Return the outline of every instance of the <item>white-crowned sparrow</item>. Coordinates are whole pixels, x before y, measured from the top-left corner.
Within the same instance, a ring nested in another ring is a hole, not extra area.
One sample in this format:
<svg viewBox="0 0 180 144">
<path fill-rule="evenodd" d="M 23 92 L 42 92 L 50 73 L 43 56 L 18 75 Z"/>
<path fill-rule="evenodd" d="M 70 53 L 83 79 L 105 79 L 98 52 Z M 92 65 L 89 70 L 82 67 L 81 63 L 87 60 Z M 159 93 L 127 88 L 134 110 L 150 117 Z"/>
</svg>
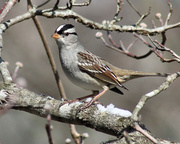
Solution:
<svg viewBox="0 0 180 144">
<path fill-rule="evenodd" d="M 116 86 L 126 89 L 121 83 L 123 83 L 129 80 L 136 78 L 150 76 L 166 76 L 166 74 L 156 73 L 145 73 L 141 72 L 122 69 L 116 67 L 107 62 L 99 57 L 84 49 L 84 48 L 81 44 L 78 38 L 78 36 L 73 25 L 69 24 L 64 24 L 66 25 L 61 25 L 56 29 L 54 34 L 51 36 L 56 40 L 59 50 L 61 64 L 65 74 L 74 84 L 88 90 L 92 90 L 93 94 L 77 99 L 80 100 L 89 97 L 93 97 L 93 99 L 84 106 L 82 107 L 84 108 L 88 107 L 102 95 L 110 89 L 110 90 L 123 94 Z M 102 89 L 103 90 L 99 93 L 100 92 L 98 91 Z"/>
</svg>

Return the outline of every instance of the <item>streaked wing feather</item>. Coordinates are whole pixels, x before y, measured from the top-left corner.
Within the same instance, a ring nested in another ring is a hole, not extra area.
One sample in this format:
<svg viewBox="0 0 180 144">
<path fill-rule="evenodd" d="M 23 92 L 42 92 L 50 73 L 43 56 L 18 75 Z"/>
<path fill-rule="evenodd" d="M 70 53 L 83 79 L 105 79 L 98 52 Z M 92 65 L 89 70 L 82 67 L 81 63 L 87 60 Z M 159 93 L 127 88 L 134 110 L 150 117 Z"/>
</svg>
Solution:
<svg viewBox="0 0 180 144">
<path fill-rule="evenodd" d="M 90 75 L 99 79 L 103 81 L 114 85 L 116 84 L 126 89 L 118 80 L 116 76 L 108 66 L 104 63 L 103 62 L 101 58 L 92 54 L 91 52 L 87 51 L 86 52 L 86 53 L 79 52 L 78 55 L 78 65 L 80 69 L 81 70 L 86 72 Z"/>
</svg>

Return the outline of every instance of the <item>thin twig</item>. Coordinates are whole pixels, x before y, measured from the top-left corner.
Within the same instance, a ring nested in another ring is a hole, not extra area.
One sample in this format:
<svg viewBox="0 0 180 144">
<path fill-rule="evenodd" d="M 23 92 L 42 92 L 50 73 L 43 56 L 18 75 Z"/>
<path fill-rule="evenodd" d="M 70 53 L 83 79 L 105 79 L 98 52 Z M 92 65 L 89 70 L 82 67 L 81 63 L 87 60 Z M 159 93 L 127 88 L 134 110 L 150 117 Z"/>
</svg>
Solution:
<svg viewBox="0 0 180 144">
<path fill-rule="evenodd" d="M 164 48 L 162 49 L 158 47 L 161 46 L 162 48 L 162 44 L 158 43 L 157 44 L 157 40 L 155 44 L 155 41 L 148 35 L 147 35 L 150 40 L 151 41 L 155 48 L 153 50 L 156 55 L 160 58 L 162 62 L 170 62 L 168 63 L 172 62 L 177 61 L 175 62 L 180 62 L 179 56 L 174 52 L 171 50 L 167 48 L 166 50 L 165 48 L 163 45 Z M 175 58 L 169 59 L 164 58 L 161 53 L 160 53 L 156 50 L 166 51 L 170 52 L 174 57 L 175 55 Z"/>
<path fill-rule="evenodd" d="M 60 77 L 58 73 L 56 65 L 50 49 L 47 43 L 47 40 L 46 39 L 43 31 L 37 17 L 33 17 L 33 20 L 35 24 L 40 36 L 44 46 L 46 52 L 50 63 L 51 65 L 51 67 L 53 71 L 56 81 L 56 83 L 57 83 L 60 94 L 63 99 L 67 99 L 65 93 L 62 82 L 61 83 Z"/>
<path fill-rule="evenodd" d="M 168 48 L 167 48 L 163 45 L 157 41 L 155 39 L 155 41 L 148 35 L 147 35 L 154 46 L 153 46 L 146 41 L 147 40 L 143 39 L 143 37 L 138 35 L 135 33 L 134 32 L 134 36 L 138 38 L 145 44 L 149 47 L 151 48 L 151 53 L 153 52 L 160 58 L 162 62 L 170 62 L 168 63 L 172 62 L 177 61 L 175 62 L 180 62 L 180 56 L 179 56 L 172 50 Z M 162 51 L 166 51 L 171 53 L 175 58 L 169 59 L 167 59 L 163 58 L 162 53 L 159 52 Z M 167 38 L 164 38 L 164 42 L 166 39 Z M 159 50 L 161 51 L 156 51 Z"/>
<path fill-rule="evenodd" d="M 157 95 L 161 92 L 165 90 L 172 84 L 174 80 L 178 78 L 180 75 L 180 71 L 175 73 L 174 73 L 170 75 L 166 78 L 165 82 L 161 84 L 158 88 L 142 96 L 135 108 L 132 115 L 132 118 L 136 121 L 138 120 L 138 116 L 140 111 L 143 107 L 145 105 L 146 101 L 153 97 Z"/>
<path fill-rule="evenodd" d="M 134 10 L 141 18 L 142 15 L 140 13 L 135 7 L 129 0 L 126 0 L 128 3 Z"/>
<path fill-rule="evenodd" d="M 156 40 L 154 42 L 156 43 L 166 51 L 170 52 L 172 55 L 178 59 L 180 59 L 180 56 L 178 55 L 172 50 L 166 47 L 160 43 Z M 159 49 L 159 48 L 158 47 L 158 49 Z"/>
<path fill-rule="evenodd" d="M 28 10 L 32 9 L 33 7 L 32 0 L 27 0 L 27 4 Z"/>
<path fill-rule="evenodd" d="M 124 52 L 128 52 L 125 47 L 121 39 L 120 41 L 120 50 L 121 48 Z"/>
<path fill-rule="evenodd" d="M 156 27 L 154 20 L 152 20 L 152 24 L 153 28 L 157 28 Z"/>
<path fill-rule="evenodd" d="M 55 66 L 55 62 L 51 53 L 50 49 L 48 45 L 42 29 L 38 20 L 37 17 L 34 17 L 33 20 L 36 26 L 41 37 L 42 41 L 44 45 L 44 47 L 48 56 L 48 58 L 50 62 L 55 78 L 58 86 L 59 90 L 60 93 L 62 98 L 65 99 L 67 99 L 61 80 L 60 80 L 56 65 Z M 77 136 L 78 134 L 75 128 L 75 125 L 71 124 L 70 125 L 70 130 L 73 138 L 76 144 L 79 144 L 79 137 Z M 46 129 L 49 128 L 48 124 L 47 126 L 46 124 Z M 49 142 L 53 142 L 52 141 L 52 139 L 49 139 Z M 52 137 L 49 137 L 49 133 L 48 132 L 48 137 L 50 138 Z M 51 144 L 53 143 L 49 143 Z"/>
<path fill-rule="evenodd" d="M 52 134 L 51 133 L 52 130 L 51 119 L 52 121 L 50 111 L 52 108 L 51 104 L 47 104 L 44 106 L 44 110 L 45 110 L 47 114 L 46 118 L 47 122 L 45 126 L 45 127 L 48 137 L 49 144 L 53 144 Z"/>
<path fill-rule="evenodd" d="M 118 16 L 121 10 L 123 5 L 122 0 L 116 0 L 117 2 L 117 7 L 116 12 L 113 19 L 110 23 L 111 24 L 115 24 L 113 23 L 118 22 L 123 18 L 118 18 Z"/>
<path fill-rule="evenodd" d="M 16 4 L 17 0 L 9 0 L 3 7 L 1 10 L 0 19 L 0 24 L 2 22 L 4 18 L 13 6 Z"/>
<path fill-rule="evenodd" d="M 162 21 L 161 13 L 156 13 L 156 17 L 160 22 L 161 26 L 164 26 L 163 19 Z"/>
<path fill-rule="evenodd" d="M 13 81 L 11 76 L 7 68 L 7 66 L 1 57 L 0 58 L 0 72 L 2 76 L 3 80 L 6 84 L 12 83 Z"/>
<path fill-rule="evenodd" d="M 134 128 L 138 131 L 145 136 L 155 144 L 159 143 L 158 142 L 155 138 L 148 133 L 148 132 L 141 128 L 137 122 L 134 123 Z"/>
<path fill-rule="evenodd" d="M 167 39 L 166 36 L 165 32 L 163 32 L 161 33 L 162 39 L 162 40 L 161 44 L 164 45 L 165 45 Z"/>
<path fill-rule="evenodd" d="M 127 49 L 125 48 L 121 40 L 120 43 L 121 46 L 119 46 L 113 41 L 112 37 L 109 33 L 108 31 L 108 37 L 109 41 L 113 44 L 112 45 L 108 44 L 104 38 L 102 36 L 100 37 L 103 42 L 105 45 L 107 47 L 114 50 L 124 54 L 130 57 L 137 59 L 142 59 L 149 56 L 152 52 L 151 50 L 147 53 L 141 56 L 137 56 L 129 52 L 128 49 L 130 49 L 130 48 L 136 40 L 135 40 L 129 45 Z"/>
<path fill-rule="evenodd" d="M 67 9 L 71 9 L 75 6 L 78 7 L 86 6 L 90 6 L 88 5 L 92 2 L 90 1 L 92 0 L 86 1 L 83 3 L 75 3 L 75 0 L 69 0 L 69 3 L 66 4 Z M 58 7 L 58 9 L 59 9 L 59 8 Z"/>
<path fill-rule="evenodd" d="M 76 130 L 76 128 L 74 124 L 70 124 L 69 126 L 70 126 L 71 135 L 73 139 L 76 144 L 80 144 L 80 140 L 79 137 L 80 139 L 80 135 Z"/>
<path fill-rule="evenodd" d="M 128 133 L 127 131 L 123 131 L 123 134 L 126 140 L 127 144 L 132 144 L 132 142 L 131 138 Z"/>
<path fill-rule="evenodd" d="M 53 10 L 54 10 L 58 9 L 58 5 L 60 1 L 61 0 L 57 0 L 53 8 Z"/>
<path fill-rule="evenodd" d="M 45 127 L 48 137 L 49 144 L 53 144 L 52 136 L 51 133 L 52 129 L 52 125 L 50 123 L 51 119 L 51 115 L 49 113 L 47 116 L 47 125 L 46 123 Z"/>
<path fill-rule="evenodd" d="M 169 25 L 168 24 L 172 15 L 173 10 L 172 5 L 169 0 L 168 0 L 169 12 L 166 19 L 165 24 L 165 25 Z"/>
<path fill-rule="evenodd" d="M 19 70 L 19 69 L 23 67 L 23 63 L 19 62 L 16 62 L 16 67 L 13 74 L 12 73 L 12 78 L 14 82 L 17 77 L 17 74 Z"/>
<path fill-rule="evenodd" d="M 49 2 L 51 1 L 49 0 L 46 1 L 41 4 L 36 7 L 39 8 L 45 5 Z"/>
<path fill-rule="evenodd" d="M 137 37 L 136 39 L 132 41 L 126 49 L 127 49 L 128 52 L 130 49 L 133 45 L 138 39 Z"/>
<path fill-rule="evenodd" d="M 136 23 L 135 26 L 136 24 L 136 26 L 140 24 L 142 20 L 146 18 L 150 13 L 151 9 L 151 7 L 149 7 L 149 11 L 145 14 L 144 13 Z"/>
<path fill-rule="evenodd" d="M 109 40 L 113 45 L 114 46 L 118 48 L 119 47 L 115 42 L 113 39 L 111 33 L 110 35 L 110 31 L 107 31 L 107 35 Z"/>
<path fill-rule="evenodd" d="M 155 48 L 145 40 L 142 36 L 135 33 L 132 34 L 139 39 L 146 45 L 151 48 Z"/>
<path fill-rule="evenodd" d="M 72 1 L 72 6 L 76 6 L 80 7 L 85 6 L 89 6 L 91 4 L 91 0 L 87 0 L 89 1 L 85 1 L 84 3 L 74 3 L 76 2 Z"/>
</svg>

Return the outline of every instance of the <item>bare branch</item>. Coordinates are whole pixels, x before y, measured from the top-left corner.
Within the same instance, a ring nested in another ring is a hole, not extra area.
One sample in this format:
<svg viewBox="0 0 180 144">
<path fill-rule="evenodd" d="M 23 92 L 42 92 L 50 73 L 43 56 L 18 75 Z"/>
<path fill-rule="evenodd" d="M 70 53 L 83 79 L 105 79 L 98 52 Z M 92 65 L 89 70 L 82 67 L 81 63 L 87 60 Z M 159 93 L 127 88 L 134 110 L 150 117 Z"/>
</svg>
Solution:
<svg viewBox="0 0 180 144">
<path fill-rule="evenodd" d="M 46 39 L 40 24 L 40 22 L 39 22 L 37 17 L 33 17 L 33 20 L 36 26 L 42 41 L 47 55 L 50 63 L 51 65 L 51 67 L 53 71 L 55 78 L 60 94 L 62 98 L 67 99 L 66 96 L 63 86 L 63 85 L 58 72 L 57 69 L 55 62 L 50 49 L 49 47 Z"/>
<path fill-rule="evenodd" d="M 39 8 L 45 5 L 49 2 L 51 1 L 49 0 L 47 0 L 41 4 L 36 7 Z M 59 0 L 56 1 L 58 2 Z"/>
<path fill-rule="evenodd" d="M 173 10 L 172 5 L 169 0 L 168 0 L 169 12 L 169 13 L 166 19 L 165 24 L 165 25 L 169 25 L 168 24 L 172 15 Z"/>
<path fill-rule="evenodd" d="M 3 9 L 2 7 L 0 14 L 1 12 L 0 17 L 0 24 L 2 22 L 4 18 L 13 6 L 16 4 L 17 0 L 9 0 L 3 7 Z"/>
<path fill-rule="evenodd" d="M 47 114 L 47 119 L 46 117 L 47 121 L 47 124 L 45 126 L 46 131 L 48 136 L 49 144 L 53 144 L 52 135 L 51 133 L 52 129 L 52 125 L 50 123 L 51 119 L 51 115 L 49 114 Z"/>
<path fill-rule="evenodd" d="M 135 108 L 133 112 L 132 118 L 135 120 L 138 120 L 138 116 L 140 111 L 143 107 L 145 105 L 146 101 L 155 96 L 156 96 L 161 92 L 165 90 L 172 84 L 174 80 L 178 78 L 180 75 L 180 71 L 178 72 L 177 72 L 168 76 L 163 84 L 162 84 L 156 89 L 142 96 Z"/>
<path fill-rule="evenodd" d="M 60 107 L 60 105 L 64 102 L 57 100 L 56 100 L 48 96 L 42 96 L 25 89 L 14 84 L 8 86 L 4 85 L 1 85 L 1 92 L 5 93 L 7 99 L 11 99 L 15 95 L 17 95 L 16 100 L 13 106 L 14 109 L 21 110 L 34 114 L 35 114 L 41 117 L 46 117 L 47 115 L 47 111 L 43 108 L 47 105 L 51 105 L 52 106 L 49 112 L 49 114 L 51 114 L 52 119 L 57 121 L 74 124 L 82 125 L 86 125 L 86 126 L 111 135 L 116 135 L 116 136 L 120 135 L 121 131 L 126 127 L 125 125 L 129 126 L 128 125 L 132 122 L 130 118 L 131 117 L 126 117 L 115 114 L 112 114 L 105 111 L 103 111 L 95 105 L 93 105 L 90 107 L 84 110 L 79 112 L 79 108 L 81 107 L 83 103 L 79 102 L 74 103 L 70 104 L 65 104 Z M 99 104 L 99 107 L 104 107 Z M 1 93 L 0 98 L 1 99 L 2 95 Z"/>
<path fill-rule="evenodd" d="M 152 24 L 153 28 L 156 28 L 155 22 L 152 20 Z"/>
<path fill-rule="evenodd" d="M 121 139 L 117 139 L 124 141 L 122 132 L 125 131 L 129 134 L 130 139 L 134 138 L 135 137 L 142 137 L 139 139 L 137 139 L 137 141 L 143 143 L 143 141 L 150 143 L 150 141 L 148 141 L 147 137 L 142 134 L 141 134 L 134 130 L 132 126 L 133 126 L 134 121 L 130 116 L 124 115 L 127 111 L 120 109 L 118 110 L 124 111 L 123 114 L 114 114 L 105 110 L 106 108 L 100 104 L 90 106 L 90 107 L 82 111 L 79 111 L 79 108 L 83 106 L 81 105 L 84 103 L 78 102 L 69 104 L 65 104 L 61 106 L 62 102 L 63 101 L 56 100 L 49 96 L 44 96 L 36 94 L 35 93 L 21 87 L 17 86 L 17 85 L 12 83 L 7 86 L 6 84 L 0 84 L 1 89 L 0 90 L 1 93 L 0 98 L 2 101 L 2 96 L 10 100 L 15 98 L 15 100 L 12 106 L 13 109 L 25 111 L 30 113 L 35 114 L 41 117 L 45 117 L 46 118 L 48 114 L 51 115 L 52 120 L 55 120 L 60 122 L 77 124 L 79 125 L 83 125 L 101 132 L 112 135 L 117 136 L 123 138 Z M 51 107 L 47 113 L 47 111 L 45 107 L 48 105 L 52 106 Z M 0 104 L 1 110 L 5 104 L 4 102 Z M 16 97 L 13 96 L 16 95 Z"/>
<path fill-rule="evenodd" d="M 12 78 L 7 68 L 7 66 L 4 61 L 3 61 L 1 57 L 0 58 L 0 70 L 3 80 L 6 84 L 8 84 L 12 82 Z"/>
<path fill-rule="evenodd" d="M 132 34 L 139 39 L 146 45 L 151 48 L 155 48 L 145 40 L 142 36 L 135 33 Z"/>
<path fill-rule="evenodd" d="M 157 49 L 161 50 L 170 52 L 173 56 L 180 60 L 180 56 L 175 53 L 174 51 L 169 48 L 166 47 L 160 43 L 156 40 L 154 42 L 158 44 L 162 49 L 160 49 L 158 46 Z"/>
<path fill-rule="evenodd" d="M 128 3 L 134 10 L 141 18 L 142 15 L 140 13 L 135 7 L 129 0 L 126 0 Z"/>
<path fill-rule="evenodd" d="M 128 144 L 133 144 L 133 143 L 130 136 L 129 136 L 128 132 L 124 131 L 123 130 L 123 135 L 125 138 Z"/>
<path fill-rule="evenodd" d="M 158 144 L 158 141 L 146 131 L 141 128 L 137 122 L 134 123 L 134 128 L 138 131 L 144 135 L 155 144 Z"/>
<path fill-rule="evenodd" d="M 32 0 L 27 0 L 27 6 L 28 10 L 29 10 L 33 8 Z"/>
<path fill-rule="evenodd" d="M 175 62 L 180 62 L 180 56 L 179 56 L 172 50 L 168 48 L 167 48 L 158 42 L 153 40 L 152 39 L 148 34 L 148 36 L 149 38 L 153 44 L 156 49 L 153 49 L 154 53 L 160 58 L 162 62 L 172 62 L 177 61 Z M 156 50 L 166 51 L 171 53 L 175 58 L 169 59 L 163 58 L 162 53 L 161 53 Z"/>
<path fill-rule="evenodd" d="M 151 7 L 150 7 L 148 12 L 147 13 L 142 15 L 135 25 L 136 25 L 136 26 L 140 24 L 142 20 L 146 18 L 150 13 L 151 9 Z"/>
<path fill-rule="evenodd" d="M 166 36 L 165 32 L 163 32 L 161 33 L 162 39 L 162 40 L 161 44 L 164 45 L 165 45 L 167 39 Z"/>
<path fill-rule="evenodd" d="M 78 22 L 90 28 L 101 30 L 105 30 L 121 32 L 135 32 L 138 34 L 145 35 L 149 34 L 150 35 L 155 35 L 161 33 L 170 29 L 180 27 L 180 22 L 170 25 L 159 27 L 152 29 L 145 28 L 141 27 L 137 27 L 130 25 L 129 26 L 125 25 L 122 26 L 118 25 L 104 25 L 90 20 L 85 18 L 71 10 L 67 9 L 68 10 L 56 11 L 52 11 L 52 9 L 38 10 L 35 7 L 28 12 L 18 16 L 14 18 L 9 20 L 2 24 L 0 24 L 0 29 L 5 30 L 9 27 L 24 20 L 26 20 L 36 15 L 43 16 L 49 18 L 59 17 L 65 19 L 74 19 Z"/>
<path fill-rule="evenodd" d="M 78 144 L 80 144 L 80 140 L 79 137 L 80 139 L 80 134 L 77 132 L 74 124 L 71 124 L 69 125 L 70 127 L 71 134 L 73 138 L 75 143 Z"/>
<path fill-rule="evenodd" d="M 117 2 L 117 9 L 113 19 L 110 23 L 111 24 L 113 24 L 120 21 L 121 19 L 122 18 L 118 18 L 118 16 L 121 10 L 123 5 L 122 0 L 116 0 Z"/>
<path fill-rule="evenodd" d="M 131 48 L 134 43 L 135 43 L 136 39 L 131 43 L 130 44 L 128 47 L 129 48 L 125 48 L 121 40 L 120 43 L 121 46 L 118 46 L 114 41 L 112 37 L 109 32 L 109 31 L 107 32 L 109 41 L 113 44 L 112 45 L 108 44 L 104 38 L 103 39 L 102 33 L 100 34 L 101 35 L 96 37 L 99 38 L 102 40 L 106 47 L 107 47 L 114 50 L 124 54 L 130 57 L 137 59 L 142 59 L 149 56 L 153 51 L 151 50 L 147 53 L 141 56 L 137 56 L 129 52 L 130 46 Z M 98 33 L 100 33 L 99 31 L 96 35 L 99 35 Z M 137 33 L 136 35 L 138 36 Z"/>
<path fill-rule="evenodd" d="M 80 7 L 85 6 L 89 6 L 91 2 L 91 0 L 88 0 L 83 3 L 75 3 L 75 0 L 71 0 L 72 2 L 71 1 L 72 5 L 72 6 L 76 6 Z"/>
</svg>

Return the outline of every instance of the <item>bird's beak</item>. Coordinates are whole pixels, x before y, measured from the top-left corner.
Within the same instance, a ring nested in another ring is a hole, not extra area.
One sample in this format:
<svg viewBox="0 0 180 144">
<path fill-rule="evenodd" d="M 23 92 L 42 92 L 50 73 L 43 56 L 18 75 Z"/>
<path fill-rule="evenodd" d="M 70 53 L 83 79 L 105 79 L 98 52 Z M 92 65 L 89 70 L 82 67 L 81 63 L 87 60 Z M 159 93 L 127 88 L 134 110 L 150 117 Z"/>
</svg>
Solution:
<svg viewBox="0 0 180 144">
<path fill-rule="evenodd" d="M 60 39 L 61 38 L 59 34 L 58 33 L 54 33 L 51 37 L 55 39 Z"/>
</svg>

